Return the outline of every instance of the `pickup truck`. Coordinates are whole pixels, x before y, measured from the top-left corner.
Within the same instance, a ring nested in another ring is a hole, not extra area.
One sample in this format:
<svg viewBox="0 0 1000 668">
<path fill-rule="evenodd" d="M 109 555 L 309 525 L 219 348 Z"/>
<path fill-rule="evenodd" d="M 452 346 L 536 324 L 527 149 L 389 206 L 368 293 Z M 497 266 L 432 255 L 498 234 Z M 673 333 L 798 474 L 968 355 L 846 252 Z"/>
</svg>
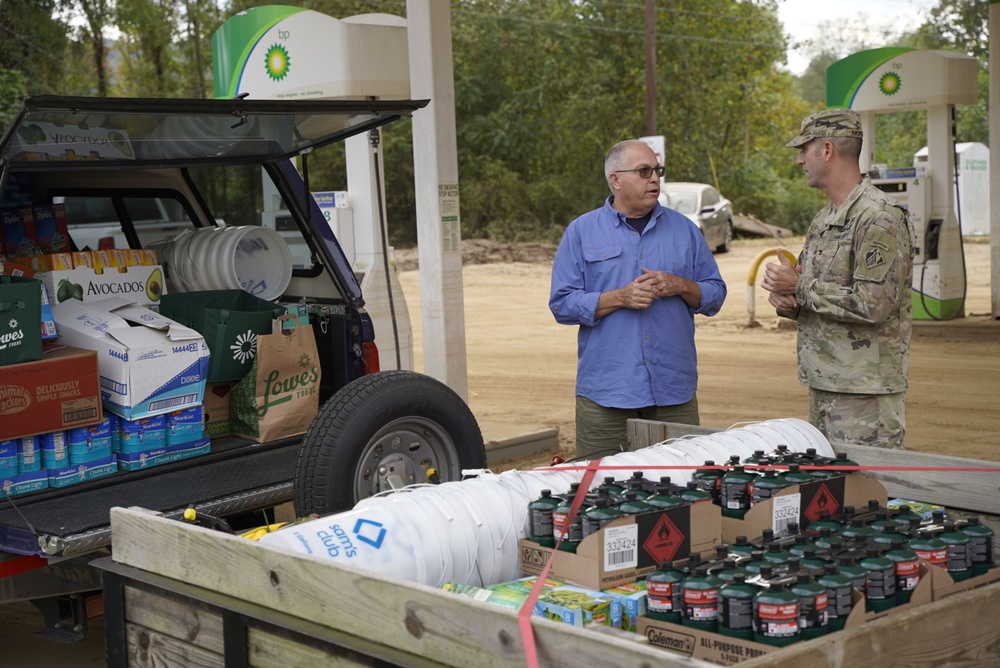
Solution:
<svg viewBox="0 0 1000 668">
<path fill-rule="evenodd" d="M 320 410 L 306 434 L 260 443 L 233 436 L 213 438 L 209 454 L 137 471 L 124 471 L 75 485 L 12 496 L 0 492 L 0 603 L 31 600 L 47 620 L 43 634 L 66 642 L 86 635 L 87 617 L 100 611 L 100 574 L 89 562 L 111 552 L 110 508 L 138 506 L 178 518 L 190 507 L 206 516 L 265 525 L 269 510 L 292 501 L 296 516 L 323 515 L 350 508 L 362 498 L 408 484 L 461 479 L 462 471 L 486 466 L 484 443 L 478 424 L 465 402 L 441 382 L 413 371 L 378 371 L 373 328 L 357 278 L 300 174 L 308 175 L 309 153 L 417 112 L 427 101 L 116 99 L 41 95 L 27 98 L 0 140 L 0 193 L 11 178 L 29 190 L 33 204 L 94 201 L 116 214 L 121 236 L 133 249 L 144 246 L 132 214 L 143 201 L 169 202 L 193 226 L 260 224 L 262 177 L 271 180 L 311 253 L 311 266 L 295 268 L 280 302 L 307 302 L 322 367 Z"/>
</svg>

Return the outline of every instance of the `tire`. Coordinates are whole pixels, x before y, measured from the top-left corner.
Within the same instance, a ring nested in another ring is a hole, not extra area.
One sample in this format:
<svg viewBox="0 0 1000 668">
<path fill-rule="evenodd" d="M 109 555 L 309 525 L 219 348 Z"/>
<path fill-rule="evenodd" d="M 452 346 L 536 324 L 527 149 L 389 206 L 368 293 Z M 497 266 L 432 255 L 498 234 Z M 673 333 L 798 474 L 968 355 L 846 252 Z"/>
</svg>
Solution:
<svg viewBox="0 0 1000 668">
<path fill-rule="evenodd" d="M 294 483 L 294 507 L 298 517 L 330 514 L 352 508 L 359 500 L 390 488 L 385 472 L 398 474 L 397 484 L 426 483 L 426 468 L 437 469 L 441 482 L 461 479 L 462 469 L 486 467 L 485 445 L 477 421 L 465 402 L 446 385 L 428 376 L 408 371 L 387 371 L 368 375 L 351 382 L 333 395 L 322 407 L 310 427 L 300 448 Z"/>
<path fill-rule="evenodd" d="M 724 237 L 723 243 L 716 248 L 716 253 L 726 253 L 730 251 L 732 239 L 733 239 L 734 231 L 732 220 L 728 219 L 725 224 Z"/>
</svg>

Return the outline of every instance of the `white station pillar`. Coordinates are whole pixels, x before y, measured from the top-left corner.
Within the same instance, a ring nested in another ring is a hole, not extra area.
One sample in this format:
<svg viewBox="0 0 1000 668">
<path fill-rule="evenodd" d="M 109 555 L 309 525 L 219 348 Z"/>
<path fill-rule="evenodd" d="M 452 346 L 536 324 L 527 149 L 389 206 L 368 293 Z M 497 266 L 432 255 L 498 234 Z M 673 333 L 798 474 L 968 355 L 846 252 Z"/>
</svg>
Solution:
<svg viewBox="0 0 1000 668">
<path fill-rule="evenodd" d="M 408 38 L 411 96 L 415 99 L 430 99 L 428 106 L 413 115 L 412 123 L 424 360 L 424 372 L 443 382 L 467 402 L 468 388 L 464 316 L 459 199 L 450 6 L 449 0 L 407 0 Z"/>
<path fill-rule="evenodd" d="M 990 63 L 989 76 L 989 145 L 991 165 L 1000 165 L 1000 108 L 1000 0 L 991 0 L 989 11 L 989 59 Z M 993 319 L 1000 319 L 1000 168 L 990 170 L 990 244 L 991 304 L 991 312 Z"/>
</svg>

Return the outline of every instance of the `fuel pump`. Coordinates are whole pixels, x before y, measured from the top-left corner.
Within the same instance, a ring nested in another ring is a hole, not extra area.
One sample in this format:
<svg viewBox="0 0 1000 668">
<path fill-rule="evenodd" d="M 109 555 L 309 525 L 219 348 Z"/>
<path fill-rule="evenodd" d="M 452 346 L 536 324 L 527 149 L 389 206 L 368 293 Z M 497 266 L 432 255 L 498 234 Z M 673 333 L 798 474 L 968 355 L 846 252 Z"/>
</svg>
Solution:
<svg viewBox="0 0 1000 668">
<path fill-rule="evenodd" d="M 917 320 L 941 320 L 964 316 L 966 277 L 960 223 L 957 215 L 954 112 L 956 104 L 976 104 L 978 97 L 977 76 L 978 64 L 974 57 L 950 51 L 883 48 L 858 52 L 832 64 L 827 71 L 827 103 L 829 107 L 846 107 L 860 113 L 864 135 L 860 165 L 862 172 L 870 171 L 875 163 L 877 114 L 926 111 L 928 160 L 912 166 L 880 168 L 872 183 L 894 197 L 909 210 L 915 233 L 916 254 L 913 263 L 913 317 Z"/>
</svg>

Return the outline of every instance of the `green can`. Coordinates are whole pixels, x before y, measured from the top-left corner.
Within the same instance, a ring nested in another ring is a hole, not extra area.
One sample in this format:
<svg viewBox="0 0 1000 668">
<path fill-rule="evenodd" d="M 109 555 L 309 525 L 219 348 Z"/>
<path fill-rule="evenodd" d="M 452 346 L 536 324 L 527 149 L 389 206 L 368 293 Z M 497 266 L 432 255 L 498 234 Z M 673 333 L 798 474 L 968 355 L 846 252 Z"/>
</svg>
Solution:
<svg viewBox="0 0 1000 668">
<path fill-rule="evenodd" d="M 986 525 L 982 524 L 980 518 L 974 516 L 968 518 L 964 524 L 960 525 L 960 531 L 970 537 L 969 547 L 972 557 L 972 572 L 973 576 L 984 574 L 995 565 L 994 549 L 994 531 Z"/>
<path fill-rule="evenodd" d="M 649 503 L 638 496 L 636 491 L 628 489 L 625 493 L 625 499 L 616 506 L 620 512 L 621 516 L 628 516 L 637 515 L 653 511 L 654 507 Z"/>
<path fill-rule="evenodd" d="M 717 632 L 722 635 L 750 640 L 753 640 L 753 602 L 756 589 L 752 586 L 746 584 L 746 573 L 736 572 L 731 580 L 723 583 L 719 590 L 719 615 Z"/>
<path fill-rule="evenodd" d="M 853 593 L 854 589 L 852 580 L 839 572 L 836 564 L 827 564 L 823 573 L 816 578 L 816 582 L 827 589 L 827 614 L 829 631 L 843 629 L 847 619 L 853 609 Z"/>
<path fill-rule="evenodd" d="M 680 498 L 686 503 L 699 503 L 703 502 L 712 503 L 712 497 L 711 493 L 699 488 L 695 481 L 689 481 L 685 489 L 680 492 Z"/>
<path fill-rule="evenodd" d="M 900 539 L 892 542 L 889 549 L 882 555 L 892 561 L 895 567 L 896 589 L 896 601 L 897 605 L 909 602 L 920 581 L 920 567 L 918 555 L 912 550 L 906 547 L 904 541 Z"/>
<path fill-rule="evenodd" d="M 879 554 L 877 548 L 869 548 L 866 552 L 866 556 L 858 560 L 858 565 L 865 570 L 865 590 L 866 610 L 878 612 L 888 610 L 896 605 L 896 586 L 895 565 L 893 561 Z"/>
<path fill-rule="evenodd" d="M 965 580 L 972 576 L 972 556 L 970 548 L 970 537 L 964 532 L 957 530 L 955 522 L 947 520 L 944 524 L 945 530 L 937 534 L 937 539 L 944 543 L 947 549 L 947 570 L 949 574 L 956 582 Z"/>
<path fill-rule="evenodd" d="M 553 512 L 560 502 L 559 498 L 553 496 L 550 489 L 541 490 L 541 496 L 534 500 L 528 505 L 529 515 L 529 539 L 543 546 L 551 548 L 555 546 L 555 540 L 553 536 Z"/>
<path fill-rule="evenodd" d="M 824 635 L 829 631 L 828 622 L 828 594 L 825 586 L 816 583 L 811 576 L 805 573 L 799 573 L 795 582 L 790 587 L 790 591 L 799 598 L 799 626 L 802 640 L 815 638 Z"/>
<path fill-rule="evenodd" d="M 721 479 L 720 502 L 722 509 L 722 515 L 728 517 L 742 519 L 745 515 L 750 506 L 750 491 L 749 487 L 755 476 L 745 470 L 743 466 L 736 466 L 733 470 L 726 472 Z"/>
<path fill-rule="evenodd" d="M 719 604 L 719 593 L 722 583 L 720 579 L 710 574 L 704 566 L 700 566 L 683 581 L 683 604 L 682 625 L 710 632 L 716 632 L 718 628 Z"/>
<path fill-rule="evenodd" d="M 775 583 L 768 588 L 760 590 L 755 594 L 753 604 L 753 618 L 754 628 L 753 639 L 757 642 L 778 646 L 786 646 L 801 639 L 799 620 L 799 598 L 794 593 L 787 591 L 781 583 Z"/>
<path fill-rule="evenodd" d="M 683 584 L 685 577 L 684 573 L 672 567 L 670 562 L 662 562 L 657 570 L 652 571 L 646 578 L 647 602 L 647 613 L 649 617 L 656 620 L 680 624 L 682 618 L 683 602 Z"/>
</svg>

